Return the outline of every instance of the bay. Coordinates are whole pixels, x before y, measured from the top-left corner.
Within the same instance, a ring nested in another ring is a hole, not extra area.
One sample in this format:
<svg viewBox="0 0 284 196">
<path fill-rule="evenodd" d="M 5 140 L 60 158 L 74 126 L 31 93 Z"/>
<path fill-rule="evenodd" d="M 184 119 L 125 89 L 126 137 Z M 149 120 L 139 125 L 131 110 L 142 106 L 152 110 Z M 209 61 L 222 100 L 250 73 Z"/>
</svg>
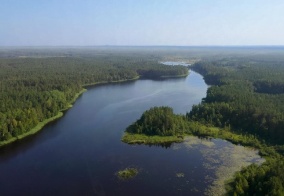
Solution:
<svg viewBox="0 0 284 196">
<path fill-rule="evenodd" d="M 237 171 L 242 166 L 261 161 L 257 151 L 234 145 L 223 140 L 215 139 L 206 140 L 193 137 L 188 137 L 184 143 L 174 144 L 168 147 L 124 144 L 120 140 L 126 127 L 138 119 L 145 110 L 155 106 L 169 106 L 173 108 L 175 113 L 184 114 L 190 110 L 193 104 L 198 104 L 206 94 L 207 87 L 201 75 L 191 71 L 188 77 L 184 78 L 161 80 L 140 80 L 129 82 L 94 86 L 77 99 L 73 107 L 66 112 L 62 118 L 49 124 L 39 133 L 0 149 L 0 195 L 7 195 L 202 195 L 219 190 L 222 177 L 218 176 L 218 171 L 223 170 Z M 139 174 L 133 179 L 124 181 L 117 178 L 116 172 L 127 167 L 135 167 L 139 169 Z M 232 160 L 231 154 L 239 160 L 238 164 L 233 166 L 224 160 Z M 244 155 L 238 157 L 238 153 Z"/>
</svg>

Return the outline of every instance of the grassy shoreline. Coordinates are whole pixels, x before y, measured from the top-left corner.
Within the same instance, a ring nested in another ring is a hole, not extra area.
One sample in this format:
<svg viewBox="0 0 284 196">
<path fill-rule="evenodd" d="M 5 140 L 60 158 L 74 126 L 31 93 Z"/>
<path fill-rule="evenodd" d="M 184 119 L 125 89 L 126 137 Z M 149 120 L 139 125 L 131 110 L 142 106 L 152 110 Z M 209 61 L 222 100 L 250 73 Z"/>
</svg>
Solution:
<svg viewBox="0 0 284 196">
<path fill-rule="evenodd" d="M 122 142 L 129 144 L 152 144 L 175 143 L 179 143 L 184 141 L 184 137 L 187 136 L 208 137 L 222 139 L 230 142 L 236 145 L 241 145 L 245 147 L 251 147 L 259 150 L 259 155 L 264 158 L 268 159 L 272 157 L 279 156 L 275 149 L 271 147 L 253 135 L 247 134 L 242 134 L 228 130 L 224 128 L 220 128 L 201 124 L 198 122 L 188 122 L 194 125 L 190 129 L 182 135 L 168 136 L 157 136 L 159 135 L 150 136 L 143 134 L 137 134 L 125 132 L 124 133 L 121 139 Z"/>
<path fill-rule="evenodd" d="M 0 141 L 0 147 L 4 146 L 5 145 L 10 144 L 14 142 L 30 135 L 32 135 L 38 132 L 47 124 L 63 116 L 63 112 L 69 109 L 73 106 L 72 104 L 76 101 L 78 97 L 88 90 L 84 88 L 98 85 L 103 84 L 119 83 L 124 82 L 137 80 L 141 77 L 139 76 L 137 76 L 131 79 L 114 81 L 105 81 L 93 83 L 82 85 L 82 89 L 80 92 L 76 93 L 73 99 L 72 99 L 67 107 L 63 109 L 56 115 L 50 118 L 46 119 L 41 122 L 40 122 L 33 128 L 27 132 L 16 137 L 13 137 L 8 140 L 4 141 Z M 183 77 L 181 76 L 176 76 L 179 77 Z"/>
<path fill-rule="evenodd" d="M 179 143 L 184 141 L 183 137 L 175 136 L 160 136 L 156 135 L 152 136 L 148 136 L 143 134 L 134 134 L 125 132 L 121 140 L 122 141 L 125 143 L 130 144 L 156 144 L 173 143 Z"/>
<path fill-rule="evenodd" d="M 139 79 L 139 76 L 136 77 L 132 79 L 126 80 L 113 81 L 109 82 L 106 81 L 95 83 L 84 85 L 83 84 L 82 89 L 80 92 L 76 93 L 74 97 L 70 102 L 67 107 L 63 109 L 56 115 L 50 118 L 46 119 L 41 122 L 40 122 L 34 127 L 27 132 L 20 135 L 16 137 L 13 137 L 8 140 L 2 141 L 0 141 L 0 147 L 10 144 L 14 142 L 22 139 L 28 136 L 35 134 L 41 130 L 47 124 L 53 121 L 62 117 L 63 116 L 63 112 L 69 109 L 73 106 L 73 104 L 78 98 L 80 96 L 86 91 L 88 90 L 83 87 L 85 87 L 92 86 L 100 84 L 117 83 L 121 82 L 125 82 Z"/>
<path fill-rule="evenodd" d="M 35 134 L 41 130 L 42 130 L 43 127 L 49 123 L 58 119 L 62 117 L 63 116 L 63 112 L 69 109 L 73 106 L 72 103 L 74 103 L 79 96 L 83 94 L 83 93 L 87 90 L 83 88 L 80 92 L 76 93 L 74 97 L 70 102 L 68 106 L 64 109 L 63 109 L 54 116 L 50 117 L 52 118 L 45 119 L 41 122 L 40 122 L 34 127 L 27 132 L 20 135 L 16 137 L 13 137 L 8 140 L 4 141 L 0 141 L 0 147 L 4 146 L 5 145 L 10 144 L 18 140 L 20 140 L 28 136 Z"/>
<path fill-rule="evenodd" d="M 274 148 L 273 148 L 261 141 L 256 137 L 252 135 L 246 134 L 241 134 L 236 132 L 232 132 L 232 131 L 225 128 L 221 128 L 210 126 L 205 125 L 198 122 L 193 121 L 191 126 L 188 131 L 182 135 L 176 136 L 159 136 L 157 135 L 153 136 L 149 136 L 142 134 L 136 134 L 125 132 L 121 140 L 123 142 L 131 145 L 132 144 L 158 145 L 167 143 L 171 144 L 172 143 L 179 143 L 186 142 L 186 136 L 206 137 L 213 138 L 217 138 L 225 140 L 230 142 L 236 145 L 241 145 L 245 147 L 251 147 L 254 149 L 258 150 L 258 154 L 267 161 L 271 160 L 271 159 L 279 157 L 279 155 Z M 218 196 L 220 191 L 220 193 L 224 193 L 230 190 L 230 185 L 235 179 L 235 173 L 222 178 L 219 173 L 218 176 L 214 181 L 214 185 L 211 186 L 209 191 L 213 190 L 218 191 Z M 206 195 L 212 195 L 211 193 Z"/>
<path fill-rule="evenodd" d="M 4 146 L 5 145 L 9 144 L 13 142 L 24 138 L 31 135 L 35 134 L 41 130 L 45 125 L 57 119 L 58 119 L 63 116 L 63 112 L 59 112 L 57 115 L 50 118 L 46 119 L 43 121 L 39 123 L 33 128 L 29 131 L 16 137 L 14 137 L 10 139 L 5 141 L 1 141 L 0 143 L 0 147 Z"/>
</svg>

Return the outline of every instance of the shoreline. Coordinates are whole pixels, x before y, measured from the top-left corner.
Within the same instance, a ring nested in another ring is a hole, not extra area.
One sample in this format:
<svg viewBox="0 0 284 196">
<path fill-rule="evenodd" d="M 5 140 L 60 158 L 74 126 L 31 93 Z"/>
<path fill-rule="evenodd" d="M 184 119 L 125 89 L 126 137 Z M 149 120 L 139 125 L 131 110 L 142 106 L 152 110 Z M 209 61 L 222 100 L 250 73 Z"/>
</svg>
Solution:
<svg viewBox="0 0 284 196">
<path fill-rule="evenodd" d="M 252 148 L 258 150 L 261 157 L 265 159 L 271 156 L 276 155 L 269 150 L 269 146 L 258 139 L 258 138 L 248 134 L 242 134 L 230 131 L 217 127 L 209 126 L 201 124 L 198 122 L 194 122 L 198 125 L 198 129 L 191 132 L 185 133 L 182 135 L 164 136 L 154 135 L 136 134 L 124 132 L 121 138 L 121 141 L 127 144 L 144 144 L 146 145 L 151 144 L 174 143 L 178 143 L 183 142 L 186 136 L 192 136 L 204 138 L 212 138 L 225 140 L 235 145 L 241 145 L 245 147 Z"/>
<path fill-rule="evenodd" d="M 173 76 L 161 76 L 162 79 L 173 78 L 179 78 L 186 77 L 191 73 L 189 72 L 186 74 L 179 75 Z"/>
<path fill-rule="evenodd" d="M 43 129 L 45 125 L 58 119 L 62 117 L 64 114 L 63 112 L 71 108 L 74 105 L 72 105 L 77 99 L 79 97 L 86 91 L 88 90 L 84 88 L 80 91 L 81 92 L 76 93 L 74 97 L 66 108 L 59 111 L 56 115 L 51 117 L 52 118 L 45 119 L 37 124 L 36 126 L 29 130 L 29 131 L 22 134 L 16 137 L 13 137 L 8 140 L 4 141 L 0 141 L 0 148 L 6 145 L 10 144 L 14 142 L 22 139 L 31 135 L 33 135 L 37 133 Z"/>
<path fill-rule="evenodd" d="M 105 81 L 93 83 L 82 85 L 82 90 L 75 94 L 74 98 L 72 99 L 67 107 L 59 111 L 58 114 L 50 118 L 44 120 L 40 122 L 34 127 L 27 132 L 24 133 L 16 137 L 13 137 L 8 140 L 2 141 L 0 141 L 0 148 L 4 146 L 20 140 L 28 136 L 33 135 L 40 131 L 44 128 L 44 126 L 51 122 L 56 120 L 60 118 L 64 115 L 63 112 L 73 107 L 73 103 L 85 92 L 87 91 L 86 87 L 90 87 L 103 84 L 121 83 L 125 82 L 132 81 L 140 79 L 140 76 L 137 76 L 131 79 L 122 80 L 114 81 Z M 181 75 L 169 77 L 165 77 L 168 78 L 174 78 L 185 77 L 189 75 L 189 74 L 185 75 Z"/>
<path fill-rule="evenodd" d="M 166 136 L 162 136 L 156 135 L 150 136 L 142 134 L 136 134 L 124 132 L 122 136 L 121 141 L 129 145 L 157 145 L 170 144 L 169 145 L 176 143 L 181 143 L 186 142 L 186 136 L 193 136 L 195 137 L 221 139 L 229 142 L 237 146 L 240 145 L 246 148 L 250 148 L 256 150 L 259 157 L 263 160 L 262 164 L 269 160 L 272 157 L 277 156 L 277 153 L 273 151 L 264 143 L 257 138 L 251 135 L 248 135 L 237 133 L 232 132 L 221 128 L 210 126 L 209 127 L 205 125 L 197 123 L 199 127 L 194 131 L 187 133 L 182 134 L 184 135 Z M 208 187 L 207 192 L 213 191 L 219 195 L 224 195 L 220 193 L 227 193 L 228 189 L 227 188 L 230 182 L 234 181 L 235 173 L 241 171 L 240 169 L 229 175 L 223 176 L 220 174 L 216 173 L 216 177 L 212 183 L 212 185 Z M 254 163 L 250 163 L 250 165 Z"/>
<path fill-rule="evenodd" d="M 184 136 L 162 136 L 156 135 L 150 136 L 143 134 L 134 134 L 125 132 L 122 137 L 121 140 L 123 142 L 127 144 L 139 144 L 152 145 L 156 145 L 168 143 L 180 143 L 184 141 Z"/>
<path fill-rule="evenodd" d="M 6 145 L 10 144 L 14 142 L 22 139 L 28 136 L 35 134 L 41 130 L 42 130 L 43 127 L 49 123 L 57 119 L 58 119 L 63 116 L 63 112 L 61 110 L 58 114 L 50 118 L 46 119 L 41 122 L 40 122 L 34 127 L 29 131 L 16 137 L 12 137 L 11 139 L 5 141 L 1 141 L 0 143 L 0 147 L 2 147 Z"/>
<path fill-rule="evenodd" d="M 82 90 L 75 94 L 74 98 L 71 100 L 67 107 L 59 111 L 56 115 L 51 117 L 52 118 L 45 119 L 37 124 L 36 126 L 29 130 L 29 131 L 17 136 L 18 137 L 13 137 L 8 140 L 2 141 L 0 141 L 0 148 L 4 146 L 20 140 L 31 135 L 33 135 L 37 133 L 43 129 L 45 125 L 62 117 L 64 114 L 63 112 L 73 107 L 74 102 L 85 92 L 88 90 L 84 87 L 88 87 L 93 86 L 100 84 L 107 84 L 124 82 L 136 80 L 140 78 L 138 75 L 137 77 L 127 80 L 110 81 L 110 82 L 105 81 L 101 82 L 84 85 L 82 85 Z"/>
<path fill-rule="evenodd" d="M 140 77 L 141 76 L 137 76 L 131 79 L 120 80 L 114 81 L 105 81 L 92 83 L 86 84 L 82 86 L 83 88 L 90 87 L 103 84 L 108 84 L 117 83 L 121 83 L 131 81 L 138 80 Z"/>
</svg>

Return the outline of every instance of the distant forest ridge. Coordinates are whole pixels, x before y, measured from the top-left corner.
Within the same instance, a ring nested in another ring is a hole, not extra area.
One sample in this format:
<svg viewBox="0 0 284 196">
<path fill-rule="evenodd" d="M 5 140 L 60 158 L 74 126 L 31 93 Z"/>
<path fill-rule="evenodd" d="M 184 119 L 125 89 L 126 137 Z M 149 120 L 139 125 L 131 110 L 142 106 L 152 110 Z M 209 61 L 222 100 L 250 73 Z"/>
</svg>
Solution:
<svg viewBox="0 0 284 196">
<path fill-rule="evenodd" d="M 261 156 L 266 157 L 266 162 L 260 166 L 252 164 L 236 174 L 228 189 L 229 195 L 283 195 L 284 191 L 284 59 L 284 46 L 244 47 L 156 47 L 49 47 L 45 48 L 37 47 L 15 48 L 17 47 L 0 48 L 0 144 L 13 139 L 17 139 L 40 123 L 57 115 L 63 110 L 69 107 L 76 97 L 83 89 L 83 85 L 132 80 L 141 77 L 155 79 L 160 79 L 164 76 L 185 76 L 188 72 L 188 68 L 184 66 L 170 66 L 164 65 L 158 62 L 171 61 L 185 62 L 191 64 L 190 68 L 203 75 L 206 83 L 210 85 L 206 96 L 200 104 L 194 106 L 185 116 L 188 120 L 197 122 L 205 126 L 214 126 L 233 133 L 243 135 L 239 138 L 248 138 L 258 142 L 256 147 L 260 149 Z M 174 118 L 172 122 L 181 122 L 181 117 Z M 169 136 L 172 132 L 160 132 Z"/>
<path fill-rule="evenodd" d="M 129 54 L 133 53 L 140 52 L 147 54 L 151 54 L 159 56 L 166 54 L 171 55 L 175 52 L 177 52 L 186 58 L 191 57 L 204 57 L 202 58 L 224 55 L 229 55 L 233 52 L 237 55 L 241 54 L 244 55 L 259 55 L 265 53 L 276 53 L 284 51 L 284 46 L 23 46 L 19 47 L 15 46 L 0 46 L 0 58 L 14 58 L 18 57 L 22 58 L 27 57 L 70 57 L 75 56 L 86 57 L 86 56 L 90 57 L 96 55 L 96 53 L 108 54 L 109 53 L 118 53 L 122 54 L 125 53 Z"/>
</svg>

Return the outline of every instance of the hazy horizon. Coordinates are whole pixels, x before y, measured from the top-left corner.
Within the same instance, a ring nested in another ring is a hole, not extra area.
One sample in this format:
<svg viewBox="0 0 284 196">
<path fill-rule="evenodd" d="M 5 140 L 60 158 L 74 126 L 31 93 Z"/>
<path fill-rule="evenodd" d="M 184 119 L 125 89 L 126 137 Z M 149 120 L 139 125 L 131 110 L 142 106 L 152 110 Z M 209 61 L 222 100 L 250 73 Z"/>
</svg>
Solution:
<svg viewBox="0 0 284 196">
<path fill-rule="evenodd" d="M 200 1 L 196 0 L 147 0 L 143 1 L 127 0 L 87 0 L 83 1 L 75 0 L 48 1 L 40 0 L 2 0 L 0 8 L 0 23 L 3 28 L 0 29 L 0 47 L 77 47 L 118 46 L 156 46 L 217 47 L 270 46 L 284 46 L 284 25 L 282 25 L 284 1 L 278 0 L 271 1 L 261 0 L 240 1 L 224 0 L 217 0 L 213 1 L 207 0 Z"/>
<path fill-rule="evenodd" d="M 0 45 L 0 48 L 125 48 L 136 48 L 134 47 L 141 48 L 148 48 L 146 47 L 153 48 L 167 48 L 165 47 L 172 48 L 176 48 L 174 47 L 183 48 L 284 48 L 284 45 L 10 45 L 4 46 L 6 45 Z"/>
</svg>

